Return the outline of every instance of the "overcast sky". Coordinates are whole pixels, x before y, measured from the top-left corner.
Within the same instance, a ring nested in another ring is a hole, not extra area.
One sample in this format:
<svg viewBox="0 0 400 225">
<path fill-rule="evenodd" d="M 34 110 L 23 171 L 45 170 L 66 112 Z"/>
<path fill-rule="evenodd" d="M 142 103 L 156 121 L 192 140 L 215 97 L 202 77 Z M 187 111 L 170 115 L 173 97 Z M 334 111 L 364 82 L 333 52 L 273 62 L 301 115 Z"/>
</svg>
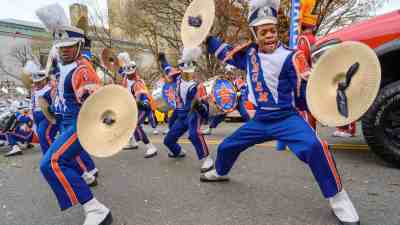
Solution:
<svg viewBox="0 0 400 225">
<path fill-rule="evenodd" d="M 67 10 L 68 6 L 73 3 L 88 3 L 92 5 L 96 5 L 96 8 L 98 8 L 104 13 L 106 13 L 107 5 L 107 0 L 1 0 L 0 13 L 0 19 L 10 18 L 31 21 L 40 22 L 35 15 L 35 10 L 40 7 L 45 6 L 45 5 L 58 2 L 60 4 Z M 398 9 L 400 9 L 400 0 L 390 0 L 383 8 L 378 11 L 378 14 L 380 14 Z"/>
</svg>

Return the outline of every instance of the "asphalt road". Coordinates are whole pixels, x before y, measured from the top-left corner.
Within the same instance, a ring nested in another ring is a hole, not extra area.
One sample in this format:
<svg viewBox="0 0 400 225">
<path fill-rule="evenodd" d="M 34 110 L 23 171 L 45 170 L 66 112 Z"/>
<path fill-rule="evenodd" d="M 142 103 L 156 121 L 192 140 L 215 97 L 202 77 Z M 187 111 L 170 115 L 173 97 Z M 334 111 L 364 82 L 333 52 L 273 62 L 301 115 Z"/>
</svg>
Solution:
<svg viewBox="0 0 400 225">
<path fill-rule="evenodd" d="M 118 225 L 337 225 L 336 219 L 332 215 L 327 201 L 322 196 L 308 168 L 288 151 L 280 152 L 275 151 L 273 142 L 254 147 L 242 154 L 231 173 L 231 183 L 199 183 L 199 165 L 193 149 L 187 140 L 182 140 L 184 148 L 188 150 L 188 157 L 181 160 L 173 160 L 168 158 L 160 135 L 150 135 L 159 150 L 159 155 L 152 159 L 143 159 L 144 149 L 124 151 L 112 158 L 95 160 L 100 171 L 99 185 L 93 189 L 96 197 L 111 208 L 115 219 L 113 224 Z M 344 186 L 350 195 L 359 213 L 363 225 L 400 225 L 400 181 L 399 170 L 391 168 L 362 147 L 362 137 L 345 140 L 330 137 L 332 130 L 327 128 L 321 128 L 321 135 L 337 148 L 333 150 L 339 170 L 342 176 Z M 63 212 L 59 211 L 56 200 L 40 173 L 38 166 L 41 154 L 37 148 L 32 150 L 27 150 L 24 155 L 8 159 L 0 157 L 0 225 L 81 225 L 84 219 L 83 211 L 79 206 Z M 214 154 L 218 144 L 222 138 L 233 131 L 239 124 L 229 124 L 220 126 L 215 134 L 207 138 L 210 149 Z"/>
</svg>

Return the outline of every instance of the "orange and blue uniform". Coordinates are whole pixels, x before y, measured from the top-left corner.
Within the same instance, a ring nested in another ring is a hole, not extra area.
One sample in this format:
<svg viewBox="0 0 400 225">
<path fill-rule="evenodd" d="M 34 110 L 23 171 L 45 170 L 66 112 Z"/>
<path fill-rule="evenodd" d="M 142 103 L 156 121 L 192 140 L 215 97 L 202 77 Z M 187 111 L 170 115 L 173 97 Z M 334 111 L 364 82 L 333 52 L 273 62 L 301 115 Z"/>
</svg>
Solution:
<svg viewBox="0 0 400 225">
<path fill-rule="evenodd" d="M 206 158 L 209 154 L 208 147 L 200 130 L 202 121 L 208 117 L 208 112 L 207 105 L 204 103 L 206 95 L 205 89 L 203 85 L 194 80 L 186 81 L 181 78 L 181 73 L 171 67 L 171 66 L 164 57 L 160 61 L 162 68 L 167 75 L 176 83 L 176 90 L 175 95 L 176 103 L 176 107 L 174 111 L 174 121 L 167 135 L 165 136 L 164 143 L 170 151 L 169 157 L 178 157 L 181 153 L 181 147 L 177 142 L 180 137 L 189 130 L 189 139 L 195 148 L 199 160 Z"/>
<path fill-rule="evenodd" d="M 138 120 L 136 128 L 134 132 L 134 136 L 137 141 L 141 140 L 144 144 L 148 144 L 151 142 L 150 141 L 143 128 L 142 125 L 143 124 L 147 114 L 152 111 L 151 104 L 152 104 L 150 96 L 145 84 L 145 82 L 141 79 L 137 78 L 129 79 L 125 77 L 121 85 L 129 89 L 132 94 L 135 98 L 138 105 Z"/>
<path fill-rule="evenodd" d="M 15 113 L 16 119 L 16 125 L 13 131 L 7 132 L 6 135 L 8 143 L 11 146 L 17 145 L 17 142 L 26 143 L 31 143 L 32 141 L 33 136 L 34 132 L 32 128 L 33 123 L 32 119 L 29 115 L 29 114 L 24 112 L 24 113 L 17 112 Z"/>
<path fill-rule="evenodd" d="M 52 142 L 54 142 L 56 135 L 58 131 L 58 127 L 56 124 L 52 124 L 44 115 L 38 103 L 38 98 L 44 98 L 47 102 L 50 107 L 52 104 L 52 89 L 51 85 L 47 85 L 39 90 L 33 90 L 32 95 L 32 109 L 33 119 L 35 123 L 40 146 L 43 154 L 45 154 Z"/>
<path fill-rule="evenodd" d="M 70 64 L 59 66 L 60 72 L 57 85 L 57 92 L 59 115 L 61 118 L 61 126 L 62 130 L 60 136 L 53 142 L 41 161 L 40 169 L 56 196 L 58 200 L 60 208 L 64 210 L 79 203 L 83 204 L 94 198 L 89 187 L 80 175 L 82 173 L 76 167 L 76 158 L 84 153 L 89 157 L 79 142 L 77 134 L 77 119 L 80 108 L 85 99 L 100 86 L 100 81 L 92 65 L 82 57 Z"/>
<path fill-rule="evenodd" d="M 255 105 L 256 111 L 254 118 L 245 124 L 224 140 L 219 146 L 215 165 L 217 173 L 222 176 L 228 174 L 241 153 L 253 145 L 273 140 L 283 141 L 298 158 L 309 166 L 323 194 L 327 198 L 333 197 L 342 190 L 341 178 L 337 170 L 333 157 L 326 144 L 319 139 L 315 132 L 299 114 L 297 110 L 306 110 L 305 91 L 306 81 L 309 70 L 301 51 L 296 52 L 281 45 L 281 43 L 273 53 L 268 54 L 261 52 L 256 43 L 251 43 L 238 49 L 234 49 L 229 44 L 221 42 L 217 37 L 210 37 L 207 41 L 208 51 L 219 59 L 238 68 L 247 72 L 246 80 L 249 88 L 249 99 Z"/>
</svg>

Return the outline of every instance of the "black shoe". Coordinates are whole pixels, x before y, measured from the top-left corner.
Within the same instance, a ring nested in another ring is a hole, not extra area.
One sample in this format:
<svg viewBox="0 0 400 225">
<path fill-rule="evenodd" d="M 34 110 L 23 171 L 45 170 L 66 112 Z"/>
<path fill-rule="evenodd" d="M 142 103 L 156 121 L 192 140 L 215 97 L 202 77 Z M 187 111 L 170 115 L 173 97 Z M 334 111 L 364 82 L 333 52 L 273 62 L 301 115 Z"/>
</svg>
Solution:
<svg viewBox="0 0 400 225">
<path fill-rule="evenodd" d="M 339 223 L 341 225 L 361 225 L 360 221 L 354 222 L 345 222 L 340 220 L 332 210 L 332 213 L 335 217 Z"/>
<path fill-rule="evenodd" d="M 123 150 L 135 150 L 139 148 L 139 146 L 126 146 L 128 147 L 124 147 Z"/>
<path fill-rule="evenodd" d="M 94 187 L 98 185 L 98 182 L 96 178 L 92 183 L 88 184 L 89 187 Z"/>
<path fill-rule="evenodd" d="M 178 155 L 174 155 L 170 153 L 168 155 L 169 158 L 182 158 L 186 157 L 186 154 L 185 153 L 181 153 Z"/>
<path fill-rule="evenodd" d="M 111 225 L 113 221 L 113 216 L 112 218 L 111 210 L 106 217 L 99 225 Z"/>
</svg>

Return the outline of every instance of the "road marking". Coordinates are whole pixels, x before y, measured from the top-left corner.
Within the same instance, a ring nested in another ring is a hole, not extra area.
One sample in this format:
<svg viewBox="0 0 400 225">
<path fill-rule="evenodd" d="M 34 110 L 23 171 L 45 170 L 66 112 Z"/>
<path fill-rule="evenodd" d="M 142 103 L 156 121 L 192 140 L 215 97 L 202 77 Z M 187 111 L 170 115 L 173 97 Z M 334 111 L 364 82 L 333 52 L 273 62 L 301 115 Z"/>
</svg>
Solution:
<svg viewBox="0 0 400 225">
<path fill-rule="evenodd" d="M 338 143 L 340 144 L 329 144 L 329 148 L 336 151 L 340 150 L 340 151 L 344 150 L 353 151 L 355 150 L 360 151 L 367 151 L 369 150 L 368 145 L 362 144 L 342 144 Z M 219 145 L 222 141 L 223 140 L 213 139 L 206 139 L 206 143 L 209 145 Z M 256 146 L 261 147 L 275 147 L 276 145 L 276 141 L 272 141 L 270 142 L 266 142 L 262 144 L 259 144 Z M 155 144 L 163 144 L 163 139 L 157 138 L 150 140 Z M 191 144 L 191 142 L 187 139 L 185 138 L 178 141 L 179 144 Z"/>
</svg>

